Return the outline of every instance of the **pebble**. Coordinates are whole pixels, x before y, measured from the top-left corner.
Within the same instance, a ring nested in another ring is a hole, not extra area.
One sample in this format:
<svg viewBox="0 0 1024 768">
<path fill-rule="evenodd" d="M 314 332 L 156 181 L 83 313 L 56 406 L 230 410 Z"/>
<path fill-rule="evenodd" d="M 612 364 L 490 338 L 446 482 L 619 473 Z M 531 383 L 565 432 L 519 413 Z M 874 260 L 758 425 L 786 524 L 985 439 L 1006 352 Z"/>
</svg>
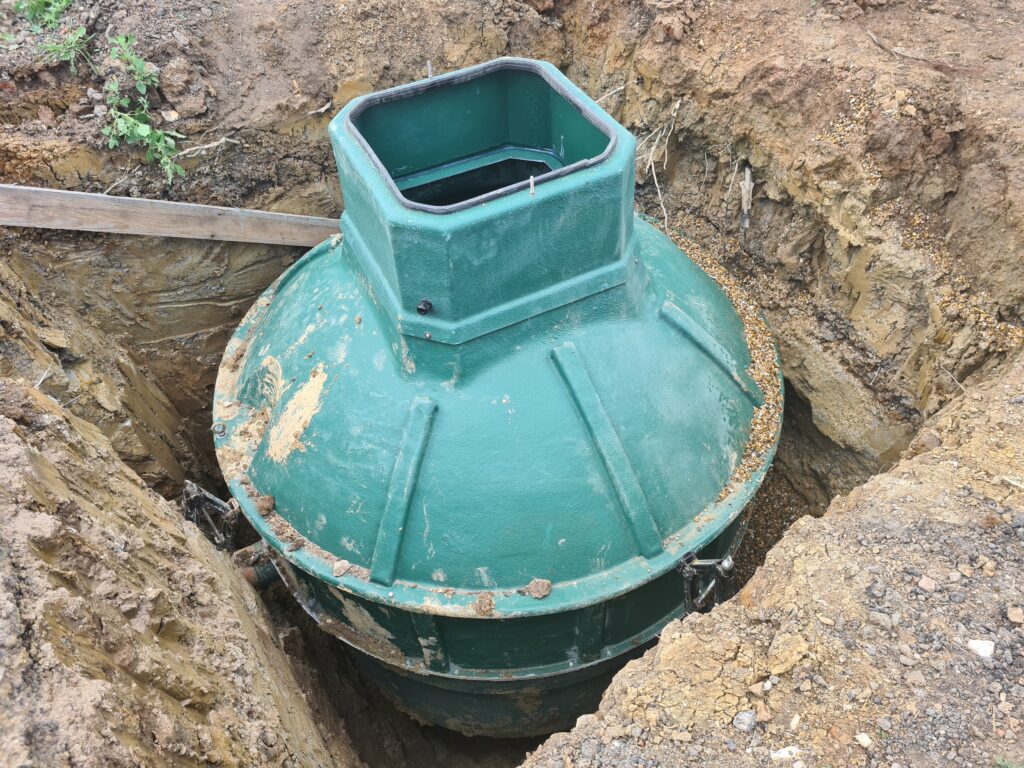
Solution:
<svg viewBox="0 0 1024 768">
<path fill-rule="evenodd" d="M 994 642 L 990 640 L 970 639 L 967 644 L 970 650 L 983 659 L 990 659 L 994 652 Z"/>
<path fill-rule="evenodd" d="M 892 728 L 892 721 L 885 717 L 881 717 L 877 719 L 876 723 L 882 731 L 889 732 Z"/>
<path fill-rule="evenodd" d="M 922 590 L 929 593 L 934 592 L 938 587 L 937 581 L 926 575 L 921 577 L 917 585 Z"/>
<path fill-rule="evenodd" d="M 1016 624 L 1024 624 L 1024 608 L 1017 606 L 1012 606 L 1007 609 L 1007 617 L 1010 622 Z"/>
<path fill-rule="evenodd" d="M 892 621 L 891 617 L 884 613 L 876 611 L 869 612 L 869 618 L 872 623 L 882 627 L 885 629 L 892 629 Z"/>
<path fill-rule="evenodd" d="M 745 710 L 736 714 L 733 720 L 733 726 L 737 729 L 743 732 L 748 733 L 752 732 L 756 726 L 756 713 L 752 710 Z"/>
<path fill-rule="evenodd" d="M 792 760 L 801 750 L 793 744 L 771 752 L 769 757 L 773 760 Z"/>
<path fill-rule="evenodd" d="M 870 737 L 865 733 L 861 732 L 856 734 L 854 738 L 862 748 L 869 749 L 873 743 Z"/>
<path fill-rule="evenodd" d="M 922 672 L 915 670 L 907 674 L 905 679 L 908 684 L 913 685 L 920 686 L 925 684 L 925 678 Z"/>
</svg>

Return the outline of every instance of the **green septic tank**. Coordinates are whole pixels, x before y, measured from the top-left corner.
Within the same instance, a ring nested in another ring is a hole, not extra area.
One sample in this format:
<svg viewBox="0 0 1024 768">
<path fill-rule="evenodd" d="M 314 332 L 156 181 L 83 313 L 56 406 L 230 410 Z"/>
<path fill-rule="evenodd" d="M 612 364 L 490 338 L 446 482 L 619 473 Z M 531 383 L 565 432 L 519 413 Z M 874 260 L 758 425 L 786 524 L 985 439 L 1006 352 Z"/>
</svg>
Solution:
<svg viewBox="0 0 1024 768">
<path fill-rule="evenodd" d="M 660 233 L 633 213 L 635 139 L 550 64 L 508 58 L 355 99 L 332 120 L 330 130 L 346 205 L 339 236 L 307 253 L 256 301 L 227 348 L 216 386 L 214 435 L 220 465 L 242 510 L 274 552 L 276 564 L 300 603 L 327 629 L 361 652 L 372 675 L 400 705 L 419 719 L 473 734 L 529 735 L 566 728 L 583 712 L 593 710 L 611 675 L 669 621 L 711 601 L 727 582 L 741 512 L 768 468 L 777 436 L 741 482 L 734 477 L 751 435 L 752 417 L 765 396 L 746 371 L 751 360 L 741 320 L 720 288 Z"/>
</svg>

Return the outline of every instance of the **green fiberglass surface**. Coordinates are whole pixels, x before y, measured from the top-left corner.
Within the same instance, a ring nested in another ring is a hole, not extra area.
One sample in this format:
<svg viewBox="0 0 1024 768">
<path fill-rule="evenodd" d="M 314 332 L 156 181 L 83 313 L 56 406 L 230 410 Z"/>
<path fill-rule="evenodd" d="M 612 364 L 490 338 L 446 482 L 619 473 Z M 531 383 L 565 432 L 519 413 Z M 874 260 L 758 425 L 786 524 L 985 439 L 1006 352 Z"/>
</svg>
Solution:
<svg viewBox="0 0 1024 768">
<path fill-rule="evenodd" d="M 765 396 L 745 371 L 751 360 L 741 321 L 721 289 L 662 234 L 632 213 L 633 138 L 548 64 L 506 59 L 354 101 L 330 127 L 346 202 L 341 238 L 321 244 L 290 268 L 252 308 L 228 346 L 215 393 L 216 447 L 230 489 L 259 533 L 271 544 L 297 598 L 325 627 L 382 664 L 376 677 L 420 718 L 470 732 L 512 735 L 550 731 L 592 705 L 613 669 L 671 619 L 694 608 L 679 563 L 689 552 L 721 557 L 730 549 L 738 516 L 764 476 L 774 448 L 745 482 L 730 484 L 749 439 L 751 419 Z M 525 691 L 539 690 L 537 706 L 524 706 Z M 427 206 L 402 194 L 418 189 Z"/>
</svg>

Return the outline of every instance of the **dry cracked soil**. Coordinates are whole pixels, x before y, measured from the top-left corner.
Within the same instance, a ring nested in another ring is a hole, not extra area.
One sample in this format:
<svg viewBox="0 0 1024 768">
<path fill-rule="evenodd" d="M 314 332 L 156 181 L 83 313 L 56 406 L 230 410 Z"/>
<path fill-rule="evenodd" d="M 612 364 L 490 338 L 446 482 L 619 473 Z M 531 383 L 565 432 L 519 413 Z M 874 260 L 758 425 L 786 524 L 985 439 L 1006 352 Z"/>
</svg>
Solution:
<svg viewBox="0 0 1024 768">
<path fill-rule="evenodd" d="M 257 593 L 183 515 L 175 502 L 187 478 L 222 493 L 209 433 L 213 382 L 226 341 L 250 304 L 302 251 L 292 248 L 0 227 L 0 764 L 15 766 L 748 766 L 1024 766 L 1024 393 L 1024 5 L 1018 0 L 410 0 L 398 4 L 379 0 L 72 0 L 53 30 L 29 22 L 25 4 L 3 0 L 0 22 L 0 182 L 336 217 L 343 206 L 325 128 L 330 116 L 356 95 L 508 54 L 551 60 L 638 137 L 637 206 L 677 236 L 691 256 L 756 301 L 777 339 L 787 387 L 783 439 L 774 468 L 750 510 L 751 527 L 737 561 L 746 584 L 735 599 L 667 626 L 656 646 L 617 675 L 597 711 L 547 740 L 476 741 L 418 725 L 371 693 L 348 657 L 317 631 L 277 586 Z M 124 74 L 109 40 L 131 34 L 156 83 L 149 93 L 153 127 L 177 132 L 185 175 L 170 182 L 136 150 L 107 148 L 103 83 Z M 81 25 L 90 64 L 54 61 L 47 48 Z"/>
</svg>

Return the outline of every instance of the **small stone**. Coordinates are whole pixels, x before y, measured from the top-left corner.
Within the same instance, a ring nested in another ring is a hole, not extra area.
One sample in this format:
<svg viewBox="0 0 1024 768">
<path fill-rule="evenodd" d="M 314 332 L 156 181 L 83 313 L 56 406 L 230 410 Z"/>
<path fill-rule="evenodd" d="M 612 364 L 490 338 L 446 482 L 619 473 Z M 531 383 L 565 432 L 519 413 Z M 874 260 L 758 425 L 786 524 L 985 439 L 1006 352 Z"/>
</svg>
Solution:
<svg viewBox="0 0 1024 768">
<path fill-rule="evenodd" d="M 793 760 L 800 751 L 798 747 L 793 744 L 771 752 L 769 757 L 773 760 Z"/>
<path fill-rule="evenodd" d="M 771 721 L 773 717 L 772 711 L 764 701 L 755 701 L 754 704 L 757 723 L 766 723 Z"/>
<path fill-rule="evenodd" d="M 983 659 L 988 659 L 993 656 L 995 643 L 993 641 L 977 639 L 972 639 L 968 641 L 967 645 L 970 650 Z"/>
<path fill-rule="evenodd" d="M 101 118 L 105 116 L 108 112 L 108 107 L 104 104 L 96 104 L 93 109 L 93 113 L 96 117 Z"/>
<path fill-rule="evenodd" d="M 735 728 L 745 733 L 750 733 L 756 728 L 756 713 L 752 710 L 745 710 L 736 714 L 733 719 L 732 723 Z"/>
<path fill-rule="evenodd" d="M 920 686 L 925 684 L 925 677 L 921 671 L 915 670 L 907 673 L 905 679 L 908 684 L 916 686 Z"/>
<path fill-rule="evenodd" d="M 916 116 L 916 107 L 910 104 L 902 105 L 901 111 L 904 115 L 909 116 Z"/>
<path fill-rule="evenodd" d="M 872 745 L 872 741 L 870 737 L 865 733 L 861 732 L 856 734 L 854 738 L 861 747 L 865 749 L 869 749 Z"/>
<path fill-rule="evenodd" d="M 922 590 L 929 593 L 934 592 L 938 587 L 937 581 L 926 575 L 921 577 L 917 585 Z"/>
<path fill-rule="evenodd" d="M 177 121 L 180 117 L 179 113 L 172 109 L 160 110 L 161 117 L 168 123 Z"/>
<path fill-rule="evenodd" d="M 1024 624 L 1024 608 L 1017 606 L 1010 606 L 1007 610 L 1007 617 L 1010 622 L 1016 624 Z"/>
<path fill-rule="evenodd" d="M 959 572 L 965 577 L 969 578 L 973 575 L 974 569 L 970 565 L 966 564 L 962 564 L 958 565 Z"/>
<path fill-rule="evenodd" d="M 87 88 L 86 94 L 89 99 L 95 102 L 100 102 L 104 100 L 102 92 L 92 88 Z"/>
<path fill-rule="evenodd" d="M 81 116 L 92 114 L 93 106 L 90 102 L 82 101 L 74 104 L 69 107 L 69 112 L 76 117 L 83 117 Z"/>
<path fill-rule="evenodd" d="M 810 691 L 812 688 L 812 684 L 810 680 L 805 679 L 800 685 L 799 688 L 800 691 L 805 693 Z"/>
<path fill-rule="evenodd" d="M 869 612 L 869 618 L 871 622 L 885 629 L 892 629 L 892 621 L 891 617 L 884 613 L 876 611 Z"/>
<path fill-rule="evenodd" d="M 801 718 L 800 714 L 795 714 L 791 720 L 789 724 L 789 730 L 795 730 L 799 725 Z"/>
<path fill-rule="evenodd" d="M 883 731 L 888 732 L 892 729 L 892 721 L 885 717 L 879 717 L 876 722 L 877 726 Z"/>
</svg>

